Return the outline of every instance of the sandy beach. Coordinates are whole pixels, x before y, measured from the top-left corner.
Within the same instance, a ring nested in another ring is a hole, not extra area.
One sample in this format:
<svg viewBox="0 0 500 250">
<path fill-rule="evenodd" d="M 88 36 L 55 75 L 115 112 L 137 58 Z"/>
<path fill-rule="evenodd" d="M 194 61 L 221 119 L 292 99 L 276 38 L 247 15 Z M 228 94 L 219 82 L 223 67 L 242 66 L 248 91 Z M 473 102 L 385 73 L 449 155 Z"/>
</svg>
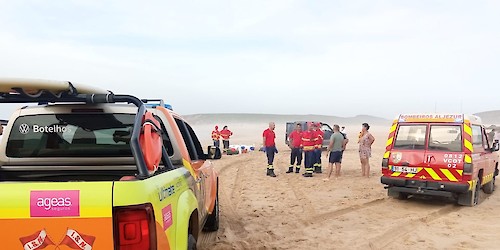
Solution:
<svg viewBox="0 0 500 250">
<path fill-rule="evenodd" d="M 324 181 L 327 173 L 317 174 L 312 178 L 305 178 L 296 173 L 285 174 L 289 164 L 290 150 L 284 144 L 284 124 L 277 124 L 277 144 L 280 151 L 275 160 L 277 178 L 266 177 L 266 158 L 263 152 L 255 152 L 225 157 L 213 161 L 220 174 L 220 195 L 221 226 L 219 232 L 202 235 L 199 240 L 200 249 L 403 249 L 500 249 L 500 214 L 498 210 L 500 203 L 500 191 L 490 195 L 482 193 L 480 205 L 473 207 L 462 207 L 449 200 L 414 197 L 404 201 L 388 197 L 380 181 L 380 165 L 387 137 L 388 127 L 378 126 L 371 129 L 376 139 L 371 160 L 371 178 L 361 177 L 356 134 L 359 126 L 348 126 L 350 142 L 343 158 L 342 174 L 341 178 Z M 233 123 L 230 127 L 235 131 L 234 142 L 260 145 L 262 130 L 266 128 L 266 124 L 245 124 L 244 128 Z M 212 127 L 199 125 L 194 127 L 201 136 L 201 131 L 208 130 Z M 327 152 L 323 152 L 324 171 Z M 207 145 L 209 138 L 200 138 Z"/>
</svg>

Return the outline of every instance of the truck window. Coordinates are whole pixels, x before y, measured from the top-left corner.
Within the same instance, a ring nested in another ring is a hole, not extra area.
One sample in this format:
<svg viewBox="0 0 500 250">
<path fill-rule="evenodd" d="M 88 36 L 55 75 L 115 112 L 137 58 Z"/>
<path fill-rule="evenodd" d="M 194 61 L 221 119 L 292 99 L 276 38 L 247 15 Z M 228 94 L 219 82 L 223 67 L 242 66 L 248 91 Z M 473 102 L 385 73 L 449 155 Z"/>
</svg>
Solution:
<svg viewBox="0 0 500 250">
<path fill-rule="evenodd" d="M 475 147 L 482 147 L 483 145 L 483 138 L 481 126 L 476 125 L 472 125 L 472 143 L 474 146 Z"/>
<path fill-rule="evenodd" d="M 169 157 L 172 157 L 174 154 L 174 150 L 166 128 L 161 118 L 155 115 L 155 119 L 160 123 L 160 126 L 163 132 L 162 135 L 163 144 L 166 150 Z"/>
<path fill-rule="evenodd" d="M 78 114 L 51 114 L 35 115 L 18 117 L 14 123 L 10 133 L 6 148 L 6 156 L 14 158 L 39 157 L 123 157 L 132 156 L 130 146 L 130 134 L 132 130 L 135 114 L 116 114 L 102 113 L 84 114 L 80 113 Z"/>
<path fill-rule="evenodd" d="M 190 136 L 194 144 L 198 158 L 199 159 L 204 159 L 206 158 L 204 153 L 203 148 L 196 135 L 194 131 L 190 125 L 186 123 L 185 123 L 188 130 L 190 134 Z"/>
<path fill-rule="evenodd" d="M 198 160 L 196 149 L 194 144 L 192 140 L 191 139 L 190 134 L 188 130 L 187 125 L 182 120 L 175 118 L 176 123 L 180 131 L 187 148 L 189 155 L 192 161 Z"/>
<path fill-rule="evenodd" d="M 460 152 L 462 149 L 462 140 L 461 125 L 431 125 L 430 128 L 429 142 L 428 149 L 430 150 L 434 150 L 452 152 Z"/>
<path fill-rule="evenodd" d="M 399 125 L 399 127 L 395 141 L 394 146 L 395 149 L 425 149 L 425 144 L 427 129 L 427 125 Z"/>
</svg>

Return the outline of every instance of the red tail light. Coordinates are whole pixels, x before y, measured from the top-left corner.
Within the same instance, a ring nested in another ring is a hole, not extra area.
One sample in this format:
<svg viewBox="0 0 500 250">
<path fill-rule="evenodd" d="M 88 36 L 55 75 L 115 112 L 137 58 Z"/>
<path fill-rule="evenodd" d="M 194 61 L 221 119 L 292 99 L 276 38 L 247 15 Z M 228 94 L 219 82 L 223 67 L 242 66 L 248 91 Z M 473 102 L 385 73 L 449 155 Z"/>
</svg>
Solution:
<svg viewBox="0 0 500 250">
<path fill-rule="evenodd" d="M 156 224 L 154 216 L 154 212 L 151 204 L 140 205 L 123 207 L 115 207 L 113 212 L 114 224 L 114 232 L 115 250 L 156 250 Z"/>
</svg>

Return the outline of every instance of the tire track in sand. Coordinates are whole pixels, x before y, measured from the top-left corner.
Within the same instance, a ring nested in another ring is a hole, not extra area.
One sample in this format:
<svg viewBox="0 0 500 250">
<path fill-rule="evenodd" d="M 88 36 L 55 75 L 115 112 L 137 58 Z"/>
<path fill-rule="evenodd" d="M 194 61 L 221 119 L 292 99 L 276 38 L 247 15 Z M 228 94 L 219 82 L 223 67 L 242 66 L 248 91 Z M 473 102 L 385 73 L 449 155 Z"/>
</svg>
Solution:
<svg viewBox="0 0 500 250">
<path fill-rule="evenodd" d="M 241 176 L 241 167 L 247 163 L 252 160 L 246 155 L 239 155 L 237 156 L 231 156 L 235 158 L 227 162 L 221 167 L 219 171 L 220 175 L 220 179 L 219 194 L 222 213 L 221 214 L 224 219 L 225 223 L 227 224 L 225 228 L 231 231 L 229 234 L 233 233 L 237 237 L 244 238 L 248 238 L 249 232 L 245 228 L 243 223 L 241 217 L 237 211 L 237 204 L 240 199 L 237 195 L 236 205 L 233 201 L 236 192 L 238 192 L 241 188 Z M 232 175 L 227 172 L 234 169 L 232 168 L 236 168 L 237 178 L 231 178 L 225 175 Z M 226 181 L 234 179 L 234 182 L 226 182 Z M 228 190 L 231 184 L 232 184 L 231 190 Z"/>
<path fill-rule="evenodd" d="M 303 186 L 299 186 L 300 183 L 295 180 L 291 179 L 296 177 L 295 176 L 291 176 L 285 179 L 287 186 L 291 188 L 296 199 L 299 201 L 297 205 L 301 207 L 302 209 L 301 215 L 310 214 L 316 215 L 317 214 L 312 202 L 311 201 L 304 193 L 302 190 L 304 188 Z M 306 218 L 303 218 L 302 222 L 307 223 L 307 222 Z M 294 172 L 293 175 L 297 175 Z M 301 174 L 301 176 L 299 178 L 303 176 Z"/>
<path fill-rule="evenodd" d="M 459 211 L 463 207 L 453 204 L 449 204 L 435 211 L 409 220 L 394 226 L 385 231 L 381 234 L 368 240 L 368 244 L 370 249 L 383 249 L 389 246 L 394 243 L 399 243 L 393 239 L 399 239 L 404 236 L 408 234 L 417 228 L 438 219 L 443 217 L 451 213 Z"/>
<path fill-rule="evenodd" d="M 360 204 L 358 204 L 339 209 L 332 211 L 324 213 L 319 214 L 314 217 L 312 222 L 317 222 L 334 219 L 340 216 L 342 216 L 351 213 L 356 212 L 359 210 L 373 207 L 379 205 L 383 205 L 389 198 L 385 197 L 373 200 Z"/>
<path fill-rule="evenodd" d="M 236 210 L 236 206 L 232 203 L 232 198 L 237 188 L 242 186 L 237 184 L 236 177 L 234 183 L 229 182 L 234 178 L 227 178 L 235 167 L 238 172 L 240 167 L 252 159 L 247 158 L 243 158 L 239 155 L 237 156 L 230 156 L 230 159 L 216 160 L 214 164 L 219 174 L 219 186 L 220 218 L 220 224 L 219 231 L 215 232 L 202 232 L 198 239 L 198 244 L 199 249 L 210 249 L 217 241 L 218 235 L 223 235 L 226 237 L 241 237 L 246 238 L 248 235 L 248 231 L 246 231 L 239 215 Z M 228 191 L 232 183 L 233 188 L 229 191 Z"/>
</svg>

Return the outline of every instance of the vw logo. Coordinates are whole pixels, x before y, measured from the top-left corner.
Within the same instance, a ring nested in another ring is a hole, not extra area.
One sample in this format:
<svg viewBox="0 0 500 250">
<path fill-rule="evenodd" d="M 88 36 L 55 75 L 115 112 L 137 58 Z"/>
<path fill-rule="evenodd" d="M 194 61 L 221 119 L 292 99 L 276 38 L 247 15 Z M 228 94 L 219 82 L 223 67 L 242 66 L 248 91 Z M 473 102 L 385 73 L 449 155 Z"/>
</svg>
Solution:
<svg viewBox="0 0 500 250">
<path fill-rule="evenodd" d="M 30 129 L 29 125 L 28 125 L 24 123 L 20 125 L 19 128 L 19 132 L 22 134 L 28 134 L 30 130 Z"/>
</svg>

